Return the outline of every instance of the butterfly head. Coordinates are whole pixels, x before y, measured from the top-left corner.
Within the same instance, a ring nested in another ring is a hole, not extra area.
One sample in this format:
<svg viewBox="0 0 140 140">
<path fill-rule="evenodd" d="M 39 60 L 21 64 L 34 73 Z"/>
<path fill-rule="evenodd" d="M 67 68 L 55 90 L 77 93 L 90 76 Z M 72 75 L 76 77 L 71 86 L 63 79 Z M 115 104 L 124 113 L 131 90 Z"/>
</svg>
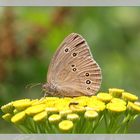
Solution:
<svg viewBox="0 0 140 140">
<path fill-rule="evenodd" d="M 50 91 L 49 90 L 49 86 L 50 87 L 48 83 L 46 83 L 42 85 L 42 90 L 46 92 Z"/>
<path fill-rule="evenodd" d="M 55 92 L 56 92 L 55 89 L 55 88 L 52 84 L 46 83 L 44 85 L 43 83 L 42 89 L 44 92 L 49 94 L 50 93 L 51 94 Z"/>
</svg>

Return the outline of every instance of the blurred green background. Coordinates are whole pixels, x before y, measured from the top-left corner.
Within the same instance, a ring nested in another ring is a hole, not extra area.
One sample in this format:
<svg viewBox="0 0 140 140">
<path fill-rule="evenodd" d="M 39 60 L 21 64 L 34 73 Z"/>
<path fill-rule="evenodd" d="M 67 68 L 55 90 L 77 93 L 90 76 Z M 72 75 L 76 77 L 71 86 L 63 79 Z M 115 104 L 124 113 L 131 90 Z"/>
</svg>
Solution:
<svg viewBox="0 0 140 140">
<path fill-rule="evenodd" d="M 110 87 L 122 88 L 139 96 L 140 97 L 140 21 L 140 7 L 72 7 L 27 7 L 0 7 L 0 106 L 14 100 L 24 98 L 40 98 L 44 95 L 41 92 L 41 87 L 36 87 L 29 90 L 25 89 L 25 86 L 31 83 L 45 82 L 46 80 L 47 69 L 53 54 L 63 39 L 72 32 L 76 32 L 82 35 L 87 41 L 92 51 L 94 57 L 102 69 L 103 79 L 101 89 L 103 91 L 107 91 Z M 0 133 L 17 133 L 18 131 L 11 125 L 1 119 L 0 120 Z M 140 133 L 140 118 L 135 121 L 129 131 L 131 133 Z"/>
</svg>

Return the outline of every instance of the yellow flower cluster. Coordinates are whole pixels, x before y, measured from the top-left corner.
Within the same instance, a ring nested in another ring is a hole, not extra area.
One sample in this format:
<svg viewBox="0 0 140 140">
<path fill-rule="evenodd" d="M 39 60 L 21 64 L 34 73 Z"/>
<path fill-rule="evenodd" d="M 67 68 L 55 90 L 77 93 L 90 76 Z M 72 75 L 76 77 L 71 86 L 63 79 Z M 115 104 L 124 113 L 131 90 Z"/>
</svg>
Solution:
<svg viewBox="0 0 140 140">
<path fill-rule="evenodd" d="M 108 93 L 102 92 L 98 93 L 97 96 L 83 96 L 71 98 L 66 97 L 62 98 L 54 97 L 45 97 L 45 98 L 30 100 L 32 99 L 23 99 L 15 101 L 13 101 L 1 107 L 1 111 L 5 114 L 1 117 L 5 120 L 14 124 L 20 129 L 26 133 L 85 133 L 94 133 L 97 125 L 104 118 L 103 116 L 107 110 L 108 114 L 112 112 L 117 114 L 125 112 L 127 110 L 131 110 L 137 114 L 139 114 L 140 112 L 140 105 L 136 102 L 139 98 L 135 95 L 127 92 L 121 89 L 111 88 Z M 89 125 L 89 129 L 86 129 L 87 125 Z"/>
</svg>

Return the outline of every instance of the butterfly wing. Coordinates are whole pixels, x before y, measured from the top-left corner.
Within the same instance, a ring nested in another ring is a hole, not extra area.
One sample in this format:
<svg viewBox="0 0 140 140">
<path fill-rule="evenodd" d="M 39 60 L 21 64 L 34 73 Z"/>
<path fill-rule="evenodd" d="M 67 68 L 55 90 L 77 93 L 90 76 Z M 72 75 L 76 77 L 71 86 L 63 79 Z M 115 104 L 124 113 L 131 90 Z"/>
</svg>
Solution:
<svg viewBox="0 0 140 140">
<path fill-rule="evenodd" d="M 76 33 L 72 33 L 64 39 L 64 40 L 60 45 L 60 46 L 54 55 L 51 62 L 49 67 L 47 79 L 48 83 L 50 83 L 56 86 L 58 90 L 59 94 L 64 94 L 61 96 L 72 96 L 89 95 L 93 95 L 99 90 L 101 83 L 102 76 L 101 75 L 101 70 L 99 66 L 93 58 L 89 48 L 86 41 L 85 40 L 82 36 Z"/>
</svg>

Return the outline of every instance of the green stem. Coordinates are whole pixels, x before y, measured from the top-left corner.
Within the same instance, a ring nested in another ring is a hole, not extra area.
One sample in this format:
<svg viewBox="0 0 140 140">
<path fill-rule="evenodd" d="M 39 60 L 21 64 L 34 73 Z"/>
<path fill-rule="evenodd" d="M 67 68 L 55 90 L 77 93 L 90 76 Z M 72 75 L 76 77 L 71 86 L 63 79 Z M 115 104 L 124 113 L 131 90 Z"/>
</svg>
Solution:
<svg viewBox="0 0 140 140">
<path fill-rule="evenodd" d="M 93 127 L 91 131 L 91 133 L 95 133 L 95 131 L 101 121 L 102 121 L 103 117 L 102 112 L 94 123 Z"/>
<path fill-rule="evenodd" d="M 79 120 L 78 120 L 74 122 L 74 126 L 72 132 L 73 134 L 77 134 L 78 133 L 77 129 L 78 131 L 78 126 Z"/>
<path fill-rule="evenodd" d="M 127 133 L 128 131 L 128 129 L 131 124 L 134 120 L 136 118 L 135 115 L 131 115 L 133 116 L 130 116 L 129 120 L 127 121 L 125 126 L 124 133 Z"/>
<path fill-rule="evenodd" d="M 84 128 L 83 134 L 84 133 L 85 134 L 90 133 L 91 129 L 92 129 L 93 121 L 88 120 L 87 119 L 85 123 L 86 125 Z"/>
<path fill-rule="evenodd" d="M 114 129 L 118 124 L 117 125 L 119 118 L 118 120 L 119 117 L 112 113 L 110 113 L 109 115 L 110 121 L 109 119 L 108 130 L 107 128 L 109 134 L 110 133 L 114 133 Z"/>
<path fill-rule="evenodd" d="M 86 125 L 86 119 L 84 118 L 84 114 L 80 114 L 81 118 L 80 116 L 80 119 L 77 124 L 77 133 L 83 133 Z"/>
<path fill-rule="evenodd" d="M 49 125 L 50 125 L 48 122 L 47 118 L 43 125 L 45 132 L 46 133 L 50 134 L 51 133 L 51 129 Z"/>
<path fill-rule="evenodd" d="M 107 117 L 108 113 L 107 110 L 105 110 L 104 115 L 104 117 L 105 127 L 107 134 L 109 130 L 108 129 L 108 124 Z M 109 118 L 109 117 L 108 116 L 108 118 Z"/>
</svg>

